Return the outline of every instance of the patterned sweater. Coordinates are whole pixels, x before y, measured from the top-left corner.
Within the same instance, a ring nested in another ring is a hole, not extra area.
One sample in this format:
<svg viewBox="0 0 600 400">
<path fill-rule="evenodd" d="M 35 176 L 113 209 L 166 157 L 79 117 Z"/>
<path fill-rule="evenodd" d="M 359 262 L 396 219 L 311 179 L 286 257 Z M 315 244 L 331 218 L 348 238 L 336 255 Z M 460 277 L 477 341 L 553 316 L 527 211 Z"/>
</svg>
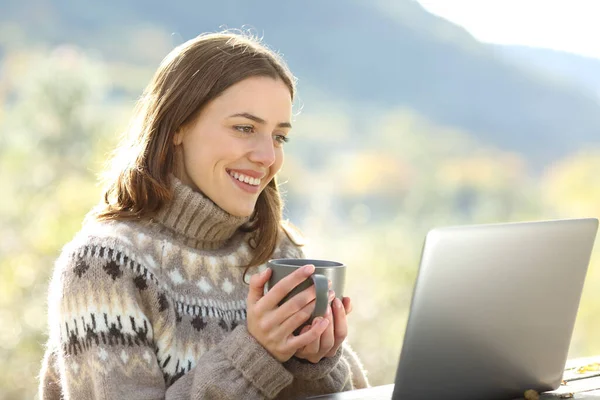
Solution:
<svg viewBox="0 0 600 400">
<path fill-rule="evenodd" d="M 294 358 L 284 363 L 277 362 L 246 330 L 246 304 L 249 276 L 266 267 L 251 268 L 244 278 L 244 266 L 250 259 L 248 235 L 239 228 L 248 220 L 230 215 L 206 198 L 174 179 L 172 201 L 154 218 L 146 221 L 90 222 L 66 245 L 57 261 L 49 290 L 49 338 L 40 376 L 40 398 L 44 400 L 73 399 L 289 399 L 366 387 L 368 383 L 356 354 L 345 343 L 334 357 L 312 364 Z M 302 251 L 282 228 L 273 257 L 303 257 Z"/>
</svg>

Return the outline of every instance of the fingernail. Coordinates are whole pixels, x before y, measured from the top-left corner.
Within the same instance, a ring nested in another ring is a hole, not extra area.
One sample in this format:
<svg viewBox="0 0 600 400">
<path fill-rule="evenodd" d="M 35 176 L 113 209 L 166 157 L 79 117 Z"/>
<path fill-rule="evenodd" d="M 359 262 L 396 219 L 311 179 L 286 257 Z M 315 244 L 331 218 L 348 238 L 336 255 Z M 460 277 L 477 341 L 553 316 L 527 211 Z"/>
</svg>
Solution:
<svg viewBox="0 0 600 400">
<path fill-rule="evenodd" d="M 334 306 L 339 309 L 340 308 L 344 305 L 342 303 L 337 297 L 334 301 Z"/>
<path fill-rule="evenodd" d="M 267 274 L 269 271 L 268 267 L 267 269 L 264 270 L 261 274 L 261 278 L 264 278 Z"/>
<path fill-rule="evenodd" d="M 321 322 L 322 318 L 320 317 L 318 317 L 314 319 L 312 325 L 314 326 L 318 325 Z"/>
<path fill-rule="evenodd" d="M 313 273 L 315 268 L 314 265 L 310 265 L 310 264 L 303 267 L 303 272 L 304 272 L 309 275 Z"/>
<path fill-rule="evenodd" d="M 326 311 L 325 316 L 329 316 L 331 313 L 331 307 L 328 306 Z"/>
<path fill-rule="evenodd" d="M 319 324 L 321 327 L 325 327 L 329 324 L 329 320 L 327 319 L 322 319 L 319 323 Z"/>
<path fill-rule="evenodd" d="M 332 281 L 330 280 L 328 280 L 328 287 L 331 288 L 332 286 Z"/>
</svg>

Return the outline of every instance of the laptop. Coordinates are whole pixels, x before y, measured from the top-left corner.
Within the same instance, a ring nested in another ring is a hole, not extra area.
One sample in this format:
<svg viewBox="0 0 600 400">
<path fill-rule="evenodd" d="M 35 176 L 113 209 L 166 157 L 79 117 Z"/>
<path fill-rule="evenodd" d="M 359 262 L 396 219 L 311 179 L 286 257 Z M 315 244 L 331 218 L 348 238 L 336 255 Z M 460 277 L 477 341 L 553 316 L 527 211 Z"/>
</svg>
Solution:
<svg viewBox="0 0 600 400">
<path fill-rule="evenodd" d="M 526 390 L 531 389 L 541 392 L 557 389 L 561 382 L 582 290 L 598 226 L 598 219 L 579 219 L 451 227 L 434 229 L 427 234 L 423 248 L 418 276 L 415 285 L 399 363 L 394 384 L 311 398 L 336 400 L 367 399 L 419 400 L 423 399 L 468 400 L 521 398 Z"/>
</svg>

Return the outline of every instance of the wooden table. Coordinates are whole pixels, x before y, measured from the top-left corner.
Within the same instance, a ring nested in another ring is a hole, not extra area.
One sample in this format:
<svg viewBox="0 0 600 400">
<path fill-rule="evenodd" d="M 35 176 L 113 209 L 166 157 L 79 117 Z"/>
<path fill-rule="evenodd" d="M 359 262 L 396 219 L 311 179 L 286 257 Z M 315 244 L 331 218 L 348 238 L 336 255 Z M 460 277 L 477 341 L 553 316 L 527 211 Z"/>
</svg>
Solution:
<svg viewBox="0 0 600 400">
<path fill-rule="evenodd" d="M 558 399 L 600 399 L 600 355 L 593 357 L 568 360 L 563 377 L 563 384 L 555 391 L 543 393 L 539 397 L 540 400 Z"/>
<path fill-rule="evenodd" d="M 572 359 L 567 362 L 563 376 L 563 383 L 557 390 L 550 392 L 546 392 L 539 395 L 539 400 L 574 399 L 590 400 L 595 399 L 600 400 L 600 356 L 586 358 Z M 390 399 L 394 388 L 393 384 L 379 386 L 334 394 L 311 397 L 310 399 L 321 400 L 349 400 Z M 523 400 L 523 397 L 512 400 Z M 531 400 L 537 397 L 530 397 Z"/>
</svg>

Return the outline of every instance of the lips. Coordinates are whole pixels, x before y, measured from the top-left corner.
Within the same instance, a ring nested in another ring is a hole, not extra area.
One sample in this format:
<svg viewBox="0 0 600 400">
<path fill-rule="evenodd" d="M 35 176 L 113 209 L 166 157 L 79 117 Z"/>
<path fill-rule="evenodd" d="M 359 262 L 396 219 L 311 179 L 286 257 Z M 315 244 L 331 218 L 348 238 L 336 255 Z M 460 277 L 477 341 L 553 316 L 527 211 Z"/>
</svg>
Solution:
<svg viewBox="0 0 600 400">
<path fill-rule="evenodd" d="M 263 179 L 267 174 L 267 172 L 253 170 L 251 169 L 229 169 L 229 168 L 225 170 L 229 173 L 233 172 L 237 172 L 238 174 L 242 174 L 246 176 L 254 178 Z"/>
<path fill-rule="evenodd" d="M 252 186 L 260 186 L 261 180 L 260 178 L 256 178 L 243 174 L 239 173 L 235 171 L 228 171 L 228 174 L 235 179 L 241 182 L 248 184 Z"/>
</svg>

